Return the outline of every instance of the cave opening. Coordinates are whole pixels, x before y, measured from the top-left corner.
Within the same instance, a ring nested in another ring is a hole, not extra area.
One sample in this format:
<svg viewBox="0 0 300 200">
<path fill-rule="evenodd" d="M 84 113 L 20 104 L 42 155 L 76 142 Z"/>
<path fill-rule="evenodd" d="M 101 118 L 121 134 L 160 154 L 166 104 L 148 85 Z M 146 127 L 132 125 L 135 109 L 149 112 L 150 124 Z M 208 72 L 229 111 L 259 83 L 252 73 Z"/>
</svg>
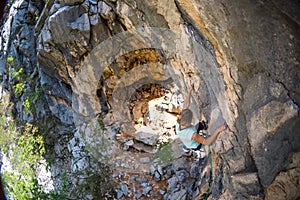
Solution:
<svg viewBox="0 0 300 200">
<path fill-rule="evenodd" d="M 196 84 L 195 91 L 192 97 L 191 104 L 191 108 L 194 114 L 194 123 L 197 118 L 204 116 L 198 111 L 202 106 L 207 117 L 209 110 L 208 106 L 210 97 L 206 85 L 201 79 L 197 71 L 197 67 L 180 57 L 171 57 L 167 63 L 162 56 L 167 53 L 154 48 L 142 49 L 130 51 L 117 57 L 108 67 L 104 68 L 101 78 L 98 84 L 97 96 L 102 103 L 101 108 L 106 108 L 105 113 L 112 113 L 113 118 L 111 124 L 119 124 L 120 128 L 117 134 L 117 142 L 121 145 L 121 149 L 130 150 L 137 152 L 148 152 L 155 153 L 156 147 L 169 142 L 175 138 L 175 126 L 177 121 L 177 117 L 183 107 L 184 97 L 187 93 L 191 80 Z M 205 98 L 199 101 L 199 93 Z"/>
<path fill-rule="evenodd" d="M 91 106 L 97 109 L 96 114 L 103 113 L 103 124 L 107 129 L 103 131 L 91 131 L 93 124 L 93 117 L 87 124 L 91 126 L 90 130 L 83 125 L 83 130 L 87 130 L 84 136 L 93 154 L 100 160 L 106 162 L 101 152 L 97 151 L 100 145 L 93 145 L 99 140 L 109 141 L 108 150 L 104 154 L 109 156 L 108 164 L 112 164 L 113 174 L 117 176 L 124 173 L 142 174 L 151 171 L 151 168 L 160 166 L 166 168 L 176 160 L 185 156 L 182 150 L 182 142 L 176 137 L 175 128 L 177 117 L 183 106 L 184 98 L 187 94 L 190 87 L 190 83 L 194 82 L 195 90 L 192 94 L 190 108 L 194 115 L 193 123 L 196 124 L 201 119 L 210 117 L 212 109 L 216 102 L 211 103 L 213 91 L 208 83 L 205 78 L 214 75 L 214 63 L 209 60 L 201 50 L 197 59 L 192 58 L 181 52 L 174 52 L 171 44 L 170 48 L 144 47 L 139 49 L 131 48 L 113 54 L 108 61 L 99 59 L 110 52 L 104 52 L 104 48 L 97 48 L 93 55 L 87 60 L 81 73 L 84 78 L 87 74 L 91 76 L 79 81 L 78 88 L 83 89 L 85 94 L 93 94 L 89 96 L 91 101 L 85 102 L 86 96 L 79 94 L 80 106 Z M 150 175 L 149 180 L 153 180 Z M 208 67 L 209 71 L 204 70 Z M 93 74 L 89 72 L 98 72 Z"/>
<path fill-rule="evenodd" d="M 173 91 L 173 86 L 164 85 L 152 83 L 144 85 L 137 89 L 129 101 L 129 108 L 131 116 L 131 119 L 134 125 L 135 130 L 134 137 L 134 142 L 142 143 L 147 146 L 148 145 L 154 148 L 162 144 L 170 142 L 175 136 L 175 132 L 174 127 L 177 120 L 177 116 L 180 112 L 183 103 L 183 99 L 181 94 Z M 138 148 L 138 150 L 145 150 Z"/>
</svg>

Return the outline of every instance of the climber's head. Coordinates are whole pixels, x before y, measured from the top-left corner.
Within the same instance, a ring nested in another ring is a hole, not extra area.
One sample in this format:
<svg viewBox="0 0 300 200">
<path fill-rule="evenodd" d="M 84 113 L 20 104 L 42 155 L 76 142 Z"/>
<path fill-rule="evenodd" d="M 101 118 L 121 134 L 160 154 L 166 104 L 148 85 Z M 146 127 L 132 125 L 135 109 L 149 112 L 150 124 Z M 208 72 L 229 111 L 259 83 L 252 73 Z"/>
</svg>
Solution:
<svg viewBox="0 0 300 200">
<path fill-rule="evenodd" d="M 185 109 L 181 111 L 180 122 L 180 126 L 183 127 L 189 127 L 191 125 L 193 117 L 193 114 L 191 110 L 189 109 Z"/>
</svg>

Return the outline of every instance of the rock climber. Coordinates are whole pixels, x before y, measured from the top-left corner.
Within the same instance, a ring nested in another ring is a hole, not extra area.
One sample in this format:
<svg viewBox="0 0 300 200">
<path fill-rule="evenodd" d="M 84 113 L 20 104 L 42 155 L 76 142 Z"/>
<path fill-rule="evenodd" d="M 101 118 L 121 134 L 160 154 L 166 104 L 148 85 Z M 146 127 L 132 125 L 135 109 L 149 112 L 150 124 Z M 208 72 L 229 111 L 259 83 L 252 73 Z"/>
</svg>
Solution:
<svg viewBox="0 0 300 200">
<path fill-rule="evenodd" d="M 213 134 L 206 137 L 198 132 L 202 129 L 206 130 L 207 129 L 206 125 L 204 121 L 199 122 L 196 126 L 192 125 L 193 114 L 191 110 L 189 109 L 191 92 L 194 90 L 194 83 L 192 82 L 186 98 L 185 98 L 183 106 L 183 110 L 181 112 L 175 127 L 176 132 L 180 139 L 183 143 L 183 149 L 186 155 L 190 156 L 194 152 L 198 150 L 200 150 L 202 144 L 206 145 L 210 145 L 216 138 L 220 132 L 221 132 L 227 128 L 227 124 L 225 123 L 219 126 L 213 133 Z"/>
</svg>

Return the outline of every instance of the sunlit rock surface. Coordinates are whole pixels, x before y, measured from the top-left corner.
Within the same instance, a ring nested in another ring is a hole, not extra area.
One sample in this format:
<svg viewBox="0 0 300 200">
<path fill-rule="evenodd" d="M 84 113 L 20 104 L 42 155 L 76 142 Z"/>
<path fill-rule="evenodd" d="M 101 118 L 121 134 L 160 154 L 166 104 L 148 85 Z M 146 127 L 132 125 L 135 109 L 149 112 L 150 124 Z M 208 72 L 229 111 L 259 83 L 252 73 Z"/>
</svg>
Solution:
<svg viewBox="0 0 300 200">
<path fill-rule="evenodd" d="M 99 199 L 105 193 L 120 199 L 227 199 L 299 199 L 299 182 L 300 120 L 299 115 L 300 93 L 300 68 L 299 63 L 300 33 L 300 4 L 296 1 L 248 1 L 156 0 L 144 1 L 124 0 L 105 1 L 95 0 L 28 1 L 19 0 L 14 2 L 6 16 L 1 33 L 1 59 L 0 74 L 5 92 L 14 82 L 10 75 L 6 58 L 11 55 L 17 57 L 18 66 L 23 66 L 28 77 L 35 81 L 28 81 L 26 88 L 42 91 L 42 101 L 32 100 L 37 105 L 34 111 L 25 114 L 23 102 L 27 94 L 23 93 L 11 99 L 15 104 L 15 113 L 18 120 L 46 122 L 46 133 L 49 152 L 53 153 L 55 162 L 50 166 L 54 188 L 60 185 L 60 173 L 69 172 L 70 198 Z M 208 133 L 212 133 L 217 126 L 226 121 L 230 129 L 220 134 L 216 142 L 202 149 L 206 156 L 200 159 L 183 155 L 181 142 L 177 139 L 174 130 L 175 120 L 192 81 L 195 85 L 195 91 L 192 95 L 190 107 L 194 114 L 194 124 L 203 119 L 208 121 Z M 113 182 L 112 188 L 100 187 L 107 182 Z M 109 167 L 108 173 L 103 175 Z"/>
</svg>

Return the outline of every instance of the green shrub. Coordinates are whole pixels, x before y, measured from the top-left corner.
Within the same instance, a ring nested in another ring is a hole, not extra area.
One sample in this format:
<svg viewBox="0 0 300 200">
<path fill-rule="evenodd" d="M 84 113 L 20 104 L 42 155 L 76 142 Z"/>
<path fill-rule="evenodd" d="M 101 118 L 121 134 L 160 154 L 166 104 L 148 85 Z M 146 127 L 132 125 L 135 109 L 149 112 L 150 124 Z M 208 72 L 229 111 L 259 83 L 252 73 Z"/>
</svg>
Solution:
<svg viewBox="0 0 300 200">
<path fill-rule="evenodd" d="M 24 92 L 25 92 L 26 88 L 24 83 L 17 83 L 17 84 L 13 86 L 15 96 L 19 96 L 20 95 Z"/>
<path fill-rule="evenodd" d="M 12 72 L 12 77 L 18 80 L 22 79 L 21 78 L 24 74 L 24 70 L 25 69 L 21 68 L 17 71 Z"/>
<path fill-rule="evenodd" d="M 39 184 L 37 179 L 38 175 L 37 170 L 40 165 L 45 165 L 41 163 L 45 152 L 44 138 L 39 134 L 39 130 L 37 126 L 27 123 L 24 125 L 17 125 L 14 121 L 0 113 L 0 144 L 1 152 L 8 157 L 11 165 L 11 169 L 4 172 L 2 177 L 7 194 L 10 199 L 23 200 L 33 199 L 48 200 L 65 199 L 67 192 L 67 181 L 63 181 L 62 188 L 57 191 L 51 191 L 47 194 L 43 189 L 43 187 Z"/>
<path fill-rule="evenodd" d="M 172 143 L 167 143 L 163 145 L 156 153 L 155 157 L 159 159 L 159 164 L 163 166 L 166 166 L 172 164 L 170 163 L 176 159 L 172 156 L 173 154 L 172 147 Z"/>
<path fill-rule="evenodd" d="M 14 60 L 15 60 L 13 56 L 8 56 L 6 60 L 9 64 L 10 63 L 14 62 Z"/>
<path fill-rule="evenodd" d="M 9 125 L 2 127 L 2 131 L 1 135 L 3 135 L 0 140 L 1 150 L 3 146 L 4 152 L 10 160 L 12 169 L 11 171 L 6 171 L 3 176 L 8 195 L 12 199 L 16 199 L 20 200 L 31 199 L 33 196 L 33 192 L 32 192 L 37 181 L 37 174 L 36 170 L 41 161 L 42 157 L 45 152 L 44 143 L 42 136 L 38 135 L 38 128 L 31 124 L 27 123 L 22 127 L 18 129 L 14 123 L 10 122 L 9 121 Z M 2 121 L 2 125 L 7 124 Z"/>
</svg>

